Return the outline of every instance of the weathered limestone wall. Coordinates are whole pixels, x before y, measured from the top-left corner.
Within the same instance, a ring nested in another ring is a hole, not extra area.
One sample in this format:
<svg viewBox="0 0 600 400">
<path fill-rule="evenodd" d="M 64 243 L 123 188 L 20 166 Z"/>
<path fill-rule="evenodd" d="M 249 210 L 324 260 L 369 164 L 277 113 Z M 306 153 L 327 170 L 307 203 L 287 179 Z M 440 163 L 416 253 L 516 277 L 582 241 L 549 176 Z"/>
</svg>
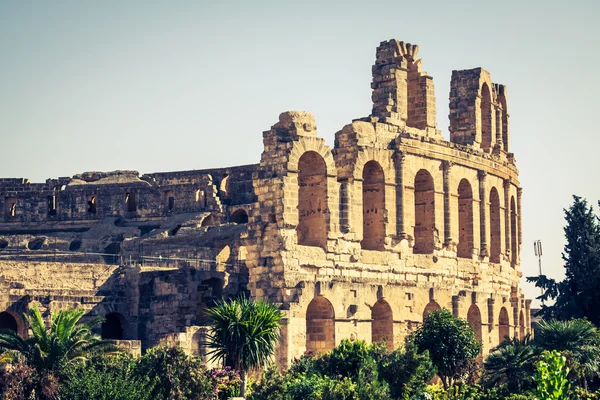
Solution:
<svg viewBox="0 0 600 400">
<path fill-rule="evenodd" d="M 400 345 L 430 311 L 444 307 L 471 323 L 487 352 L 507 335 L 521 337 L 530 331 L 530 304 L 520 289 L 521 210 L 522 196 L 514 154 L 510 153 L 506 87 L 492 82 L 489 72 L 480 68 L 453 72 L 450 96 L 450 141 L 444 140 L 437 128 L 432 78 L 423 72 L 417 46 L 393 40 L 380 43 L 372 70 L 373 108 L 369 116 L 352 121 L 336 133 L 332 149 L 317 134 L 315 118 L 308 112 L 286 111 L 263 136 L 264 149 L 259 164 L 228 168 L 139 175 L 136 171 L 94 172 L 34 184 L 22 179 L 0 179 L 0 285 L 0 310 L 16 320 L 20 334 L 28 334 L 21 317 L 33 301 L 40 303 L 46 313 L 62 307 L 85 307 L 89 314 L 108 317 L 102 335 L 123 341 L 134 352 L 138 340 L 142 350 L 160 343 L 179 344 L 192 354 L 204 355 L 199 343 L 206 334 L 207 321 L 203 311 L 217 299 L 242 293 L 277 304 L 285 315 L 277 358 L 283 367 L 306 350 L 327 351 L 344 339 L 387 340 L 390 347 Z"/>
</svg>

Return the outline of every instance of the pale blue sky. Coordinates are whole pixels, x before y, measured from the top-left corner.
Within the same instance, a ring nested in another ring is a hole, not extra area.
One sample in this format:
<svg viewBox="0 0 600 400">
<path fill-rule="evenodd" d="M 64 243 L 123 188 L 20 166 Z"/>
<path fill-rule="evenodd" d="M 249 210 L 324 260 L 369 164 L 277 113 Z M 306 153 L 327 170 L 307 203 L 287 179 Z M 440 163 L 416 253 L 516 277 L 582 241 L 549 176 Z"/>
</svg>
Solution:
<svg viewBox="0 0 600 400">
<path fill-rule="evenodd" d="M 563 271 L 560 255 L 564 242 L 562 208 L 569 205 L 574 192 L 596 204 L 600 198 L 597 117 L 600 110 L 600 23 L 600 0 L 493 1 L 254 1 L 174 2 L 142 1 L 0 1 L 0 177 L 29 177 L 33 182 L 93 170 L 135 169 L 141 172 L 170 171 L 257 163 L 262 149 L 262 132 L 275 123 L 281 110 L 305 110 L 315 113 L 319 134 L 333 147 L 333 134 L 352 119 L 369 115 L 371 67 L 378 42 L 392 38 L 419 44 L 425 70 L 435 79 L 439 127 L 448 139 L 448 96 L 451 71 L 481 66 L 491 72 L 493 81 L 507 85 L 511 130 L 511 150 L 516 154 L 523 188 L 524 237 L 522 267 L 524 276 L 538 274 L 531 242 L 537 238 L 544 242 L 544 267 L 549 275 L 561 278 Z M 525 286 L 528 297 L 538 294 L 529 286 Z"/>
</svg>

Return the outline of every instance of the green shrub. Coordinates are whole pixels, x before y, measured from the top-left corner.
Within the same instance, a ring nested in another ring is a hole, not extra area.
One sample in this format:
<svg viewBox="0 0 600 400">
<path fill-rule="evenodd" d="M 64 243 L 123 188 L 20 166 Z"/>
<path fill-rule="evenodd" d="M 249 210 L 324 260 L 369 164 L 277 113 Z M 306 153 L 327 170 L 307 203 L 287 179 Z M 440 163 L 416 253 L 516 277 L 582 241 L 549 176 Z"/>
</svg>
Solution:
<svg viewBox="0 0 600 400">
<path fill-rule="evenodd" d="M 180 347 L 163 347 L 150 348 L 147 353 L 139 359 L 134 369 L 134 374 L 139 377 L 152 376 L 158 378 L 151 394 L 153 399 L 211 400 L 215 398 L 215 393 L 212 380 L 203 366 L 200 359 L 186 355 Z"/>
<path fill-rule="evenodd" d="M 559 353 L 555 349 L 551 352 L 545 351 L 542 355 L 540 360 L 537 365 L 537 372 L 535 379 L 537 386 L 535 391 L 536 395 L 539 400 L 560 400 L 569 399 L 571 394 L 570 385 L 567 377 L 570 370 L 566 366 L 566 359 Z"/>
<path fill-rule="evenodd" d="M 394 398 L 401 399 L 411 399 L 419 396 L 425 392 L 426 385 L 434 376 L 436 371 L 427 351 L 423 353 L 418 353 L 415 345 L 411 342 L 407 341 L 405 350 L 399 348 L 388 354 L 384 355 L 379 364 L 380 377 L 386 381 L 389 385 L 391 394 Z"/>
<path fill-rule="evenodd" d="M 86 362 L 70 366 L 66 370 L 60 390 L 62 398 L 74 400 L 153 400 L 152 392 L 156 381 L 148 376 L 135 376 L 132 371 L 135 361 L 130 355 L 120 355 L 118 356 L 104 356 L 96 357 Z"/>
<path fill-rule="evenodd" d="M 286 399 L 285 395 L 286 383 L 282 374 L 280 373 L 275 365 L 272 365 L 264 371 L 260 380 L 250 385 L 250 393 L 247 398 L 250 400 L 282 400 Z"/>
<path fill-rule="evenodd" d="M 344 338 L 341 343 L 330 352 L 325 354 L 320 357 L 315 359 L 315 370 L 320 373 L 334 378 L 339 377 L 348 377 L 352 379 L 356 379 L 360 368 L 364 361 L 370 357 L 369 347 L 363 340 L 353 341 Z"/>
</svg>

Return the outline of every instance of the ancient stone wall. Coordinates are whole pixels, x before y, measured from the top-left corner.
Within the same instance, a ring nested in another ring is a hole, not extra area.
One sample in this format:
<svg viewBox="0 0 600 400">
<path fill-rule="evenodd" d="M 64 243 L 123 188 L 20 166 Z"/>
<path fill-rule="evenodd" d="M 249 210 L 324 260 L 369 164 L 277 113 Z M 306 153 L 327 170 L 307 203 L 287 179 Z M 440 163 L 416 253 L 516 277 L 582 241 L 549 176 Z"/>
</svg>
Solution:
<svg viewBox="0 0 600 400">
<path fill-rule="evenodd" d="M 42 304 L 47 315 L 59 307 L 85 307 L 89 316 L 102 315 L 107 319 L 99 333 L 115 340 L 140 341 L 143 350 L 159 343 L 177 343 L 193 354 L 204 355 L 200 342 L 206 334 L 207 319 L 203 311 L 217 299 L 243 293 L 278 304 L 284 316 L 277 358 L 282 367 L 307 350 L 326 352 L 345 338 L 373 341 L 386 340 L 390 348 L 401 344 L 431 310 L 446 308 L 472 324 L 487 353 L 507 335 L 521 337 L 530 331 L 530 300 L 525 300 L 520 287 L 521 212 L 522 196 L 514 155 L 510 154 L 506 86 L 493 83 L 488 72 L 480 68 L 453 72 L 450 96 L 450 141 L 445 141 L 436 126 L 433 80 L 423 70 L 417 46 L 392 40 L 380 43 L 372 71 L 372 114 L 349 123 L 336 133 L 332 149 L 317 134 L 316 120 L 309 112 L 285 111 L 263 136 L 264 150 L 258 164 L 240 167 L 141 175 L 134 171 L 94 172 L 34 184 L 22 179 L 0 179 L 0 289 L 0 323 L 27 335 L 22 316 L 34 301 Z"/>
</svg>

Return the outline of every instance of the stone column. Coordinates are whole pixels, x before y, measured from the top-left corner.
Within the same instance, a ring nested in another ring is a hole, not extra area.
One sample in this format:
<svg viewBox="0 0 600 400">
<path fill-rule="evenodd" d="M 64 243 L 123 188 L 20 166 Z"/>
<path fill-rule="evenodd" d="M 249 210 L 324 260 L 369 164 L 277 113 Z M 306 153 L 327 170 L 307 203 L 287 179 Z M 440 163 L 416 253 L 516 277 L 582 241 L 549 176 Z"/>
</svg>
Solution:
<svg viewBox="0 0 600 400">
<path fill-rule="evenodd" d="M 340 227 L 342 233 L 347 233 L 350 231 L 349 216 L 349 203 L 350 205 L 348 188 L 349 184 L 346 179 L 340 182 Z"/>
<path fill-rule="evenodd" d="M 522 206 L 522 188 L 518 186 L 517 191 L 517 210 L 518 238 L 518 243 L 519 249 L 521 248 L 522 240 L 522 210 L 521 212 Z M 520 260 L 520 254 L 517 254 L 517 260 Z"/>
<path fill-rule="evenodd" d="M 458 317 L 459 317 L 460 307 L 460 298 L 457 294 L 457 296 L 452 296 L 452 310 L 453 316 Z"/>
<path fill-rule="evenodd" d="M 504 195 L 505 205 L 505 234 L 506 250 L 506 254 L 510 260 L 511 249 L 511 245 L 510 234 L 511 230 L 510 219 L 510 197 L 509 192 L 511 184 L 510 179 L 503 180 Z"/>
<path fill-rule="evenodd" d="M 500 146 L 501 149 L 504 149 L 502 135 L 503 124 L 502 123 L 502 112 L 503 112 L 500 105 L 497 105 L 493 108 L 495 109 L 496 123 L 496 144 Z"/>
<path fill-rule="evenodd" d="M 485 257 L 489 255 L 488 251 L 487 242 L 487 222 L 486 218 L 487 210 L 487 204 L 486 187 L 485 183 L 487 174 L 487 172 L 481 169 L 478 173 L 479 186 L 480 208 L 480 256 Z"/>
<path fill-rule="evenodd" d="M 492 332 L 494 328 L 494 311 L 495 299 L 489 297 L 488 302 L 488 332 Z"/>
<path fill-rule="evenodd" d="M 397 185 L 396 190 L 396 231 L 399 238 L 403 239 L 407 237 L 405 230 L 404 205 L 404 163 L 406 156 L 405 152 L 399 151 L 394 153 L 393 160 L 395 165 Z"/>
<path fill-rule="evenodd" d="M 443 177 L 444 206 L 444 244 L 447 248 L 451 244 L 452 240 L 451 235 L 451 216 L 450 193 L 450 171 L 453 163 L 449 161 L 442 161 Z"/>
</svg>

